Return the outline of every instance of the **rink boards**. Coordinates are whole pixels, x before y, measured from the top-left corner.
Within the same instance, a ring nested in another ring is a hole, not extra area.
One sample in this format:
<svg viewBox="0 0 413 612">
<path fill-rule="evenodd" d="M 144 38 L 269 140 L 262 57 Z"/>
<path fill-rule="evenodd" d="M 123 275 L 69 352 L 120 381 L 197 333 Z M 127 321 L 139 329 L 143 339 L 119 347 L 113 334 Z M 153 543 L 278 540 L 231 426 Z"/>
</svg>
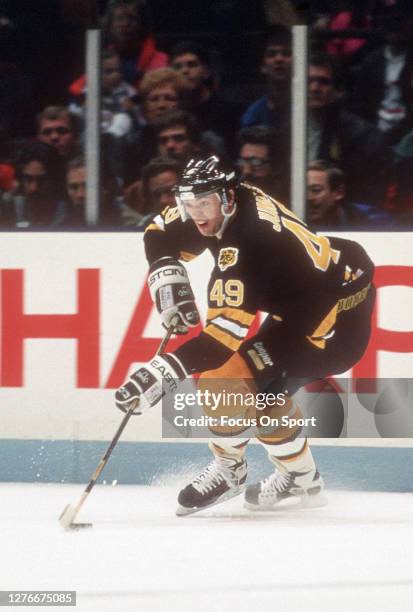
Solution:
<svg viewBox="0 0 413 612">
<path fill-rule="evenodd" d="M 83 481 L 89 478 L 89 469 L 119 424 L 119 416 L 113 405 L 113 389 L 120 385 L 129 371 L 153 356 L 163 332 L 146 287 L 147 267 L 143 253 L 142 234 L 122 233 L 45 233 L 13 234 L 3 233 L 2 239 L 0 281 L 1 303 L 0 373 L 1 395 L 0 462 L 0 480 Z M 413 234 L 396 232 L 371 234 L 363 233 L 337 234 L 360 242 L 375 262 L 377 269 L 378 300 L 371 341 L 365 356 L 352 374 L 361 377 L 389 377 L 408 378 L 413 370 L 413 333 L 411 319 L 413 308 Z M 123 482 L 148 482 L 153 476 L 151 466 L 155 457 L 162 457 L 166 467 L 177 456 L 183 456 L 191 464 L 202 451 L 200 445 L 161 444 L 159 410 L 132 421 L 123 435 L 123 442 L 111 464 L 116 470 L 117 461 L 121 461 Z M 205 254 L 187 266 L 203 317 L 206 309 L 205 293 L 211 262 L 209 255 Z M 370 449 L 339 449 L 341 456 L 355 457 Z M 381 453 L 409 453 L 409 449 L 384 449 Z M 319 450 L 320 458 L 333 451 L 324 447 Z M 171 349 L 180 341 L 173 339 Z"/>
</svg>

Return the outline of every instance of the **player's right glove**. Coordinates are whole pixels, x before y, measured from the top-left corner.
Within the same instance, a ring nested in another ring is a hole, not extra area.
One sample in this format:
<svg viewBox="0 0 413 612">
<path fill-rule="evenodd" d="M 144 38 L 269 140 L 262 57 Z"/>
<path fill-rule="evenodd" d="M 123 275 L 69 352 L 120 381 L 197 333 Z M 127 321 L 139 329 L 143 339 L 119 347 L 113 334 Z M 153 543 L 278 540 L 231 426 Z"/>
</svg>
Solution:
<svg viewBox="0 0 413 612">
<path fill-rule="evenodd" d="M 156 405 L 166 393 L 175 393 L 179 380 L 183 380 L 187 374 L 184 368 L 178 359 L 172 354 L 165 354 L 161 356 L 157 354 L 146 364 L 131 374 L 126 382 L 116 391 L 115 398 L 116 406 L 125 413 L 130 409 L 132 403 L 137 403 L 133 414 L 140 414 L 147 409 Z"/>
<path fill-rule="evenodd" d="M 153 263 L 149 269 L 148 284 L 152 298 L 156 305 L 158 311 L 161 315 L 164 327 L 169 328 L 173 321 L 174 317 L 178 316 L 178 322 L 175 326 L 174 333 L 185 334 L 188 332 L 188 327 L 194 327 L 199 324 L 200 319 L 186 269 L 181 263 L 169 257 L 163 257 Z"/>
</svg>

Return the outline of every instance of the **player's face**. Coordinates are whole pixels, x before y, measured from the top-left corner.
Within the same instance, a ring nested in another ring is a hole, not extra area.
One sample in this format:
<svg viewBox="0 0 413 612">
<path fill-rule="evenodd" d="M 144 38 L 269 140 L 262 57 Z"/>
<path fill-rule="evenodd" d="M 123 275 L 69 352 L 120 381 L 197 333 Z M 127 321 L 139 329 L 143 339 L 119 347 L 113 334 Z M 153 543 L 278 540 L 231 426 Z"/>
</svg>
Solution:
<svg viewBox="0 0 413 612">
<path fill-rule="evenodd" d="M 218 193 L 213 193 L 204 196 L 200 195 L 198 197 L 185 200 L 184 205 L 187 213 L 194 222 L 199 232 L 205 236 L 214 236 L 220 229 L 224 219 L 221 209 L 221 198 Z"/>
<path fill-rule="evenodd" d="M 323 171 L 309 170 L 307 176 L 307 220 L 311 223 L 321 223 L 327 220 L 329 216 L 334 210 L 342 196 L 339 192 L 331 190 L 328 181 L 327 173 Z"/>
</svg>

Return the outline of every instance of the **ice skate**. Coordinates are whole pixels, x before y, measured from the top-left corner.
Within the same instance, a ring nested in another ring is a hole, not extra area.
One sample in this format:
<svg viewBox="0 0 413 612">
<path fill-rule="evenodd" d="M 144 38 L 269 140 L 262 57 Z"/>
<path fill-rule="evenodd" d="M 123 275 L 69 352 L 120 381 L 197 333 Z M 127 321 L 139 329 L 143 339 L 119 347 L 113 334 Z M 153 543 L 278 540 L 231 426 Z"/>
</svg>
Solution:
<svg viewBox="0 0 413 612">
<path fill-rule="evenodd" d="M 300 472 L 293 471 L 289 472 L 284 472 L 277 469 L 274 473 L 256 484 L 248 486 L 245 493 L 245 507 L 251 510 L 255 510 L 262 511 L 271 510 L 280 505 L 284 506 L 283 502 L 290 499 L 296 499 L 296 503 L 292 504 L 285 504 L 285 507 L 304 508 L 313 508 L 323 506 L 327 504 L 327 499 L 324 492 L 324 483 L 322 478 L 317 470 L 312 470 Z"/>
<path fill-rule="evenodd" d="M 247 475 L 247 462 L 243 459 L 239 460 L 221 457 L 217 457 L 205 468 L 206 469 L 179 493 L 178 500 L 179 505 L 176 512 L 177 516 L 183 516 L 197 512 L 230 499 L 242 493 L 245 489 L 245 483 Z"/>
</svg>

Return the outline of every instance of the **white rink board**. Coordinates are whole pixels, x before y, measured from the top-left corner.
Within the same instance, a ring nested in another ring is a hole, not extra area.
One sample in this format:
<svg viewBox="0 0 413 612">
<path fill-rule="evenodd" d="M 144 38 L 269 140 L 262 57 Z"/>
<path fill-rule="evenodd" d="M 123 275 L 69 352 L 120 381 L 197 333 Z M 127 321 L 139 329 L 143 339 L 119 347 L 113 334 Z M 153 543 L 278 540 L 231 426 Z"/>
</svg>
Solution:
<svg viewBox="0 0 413 612">
<path fill-rule="evenodd" d="M 142 234 L 122 233 L 49 233 L 11 234 L 3 233 L 1 245 L 1 275 L 3 292 L 18 280 L 18 270 L 23 270 L 23 315 L 68 315 L 76 313 L 78 295 L 77 286 L 78 270 L 92 270 L 92 277 L 99 282 L 99 289 L 91 294 L 98 307 L 99 345 L 95 352 L 100 363 L 98 381 L 90 388 L 79 388 L 76 382 L 78 342 L 74 339 L 42 337 L 23 339 L 21 371 L 21 386 L 4 386 L 5 369 L 8 377 L 13 376 L 5 335 L 4 311 L 0 312 L 2 327 L 2 359 L 1 366 L 3 385 L 1 389 L 2 423 L 0 437 L 7 439 L 60 439 L 99 440 L 110 439 L 119 422 L 119 414 L 113 406 L 113 389 L 104 387 L 119 355 L 128 326 L 137 304 L 144 294 L 147 268 L 143 251 Z M 389 273 L 403 269 L 413 285 L 413 233 L 337 234 L 361 242 L 377 266 L 393 266 Z M 401 283 L 379 290 L 378 322 L 381 328 L 401 334 L 409 340 L 412 333 L 413 287 Z M 413 347 L 407 352 L 398 351 L 397 347 L 391 351 L 379 351 L 377 358 L 377 376 L 410 377 L 413 372 Z M 122 437 L 124 441 L 160 440 L 160 414 L 159 410 L 132 421 Z M 212 259 L 206 254 L 187 265 L 201 313 L 205 315 L 206 303 L 205 291 Z M 137 310 L 137 320 L 145 322 L 141 338 L 154 338 L 153 345 L 158 343 L 163 332 L 154 309 L 149 315 L 147 306 Z M 2 304 L 8 303 L 8 295 L 2 295 Z"/>
</svg>

